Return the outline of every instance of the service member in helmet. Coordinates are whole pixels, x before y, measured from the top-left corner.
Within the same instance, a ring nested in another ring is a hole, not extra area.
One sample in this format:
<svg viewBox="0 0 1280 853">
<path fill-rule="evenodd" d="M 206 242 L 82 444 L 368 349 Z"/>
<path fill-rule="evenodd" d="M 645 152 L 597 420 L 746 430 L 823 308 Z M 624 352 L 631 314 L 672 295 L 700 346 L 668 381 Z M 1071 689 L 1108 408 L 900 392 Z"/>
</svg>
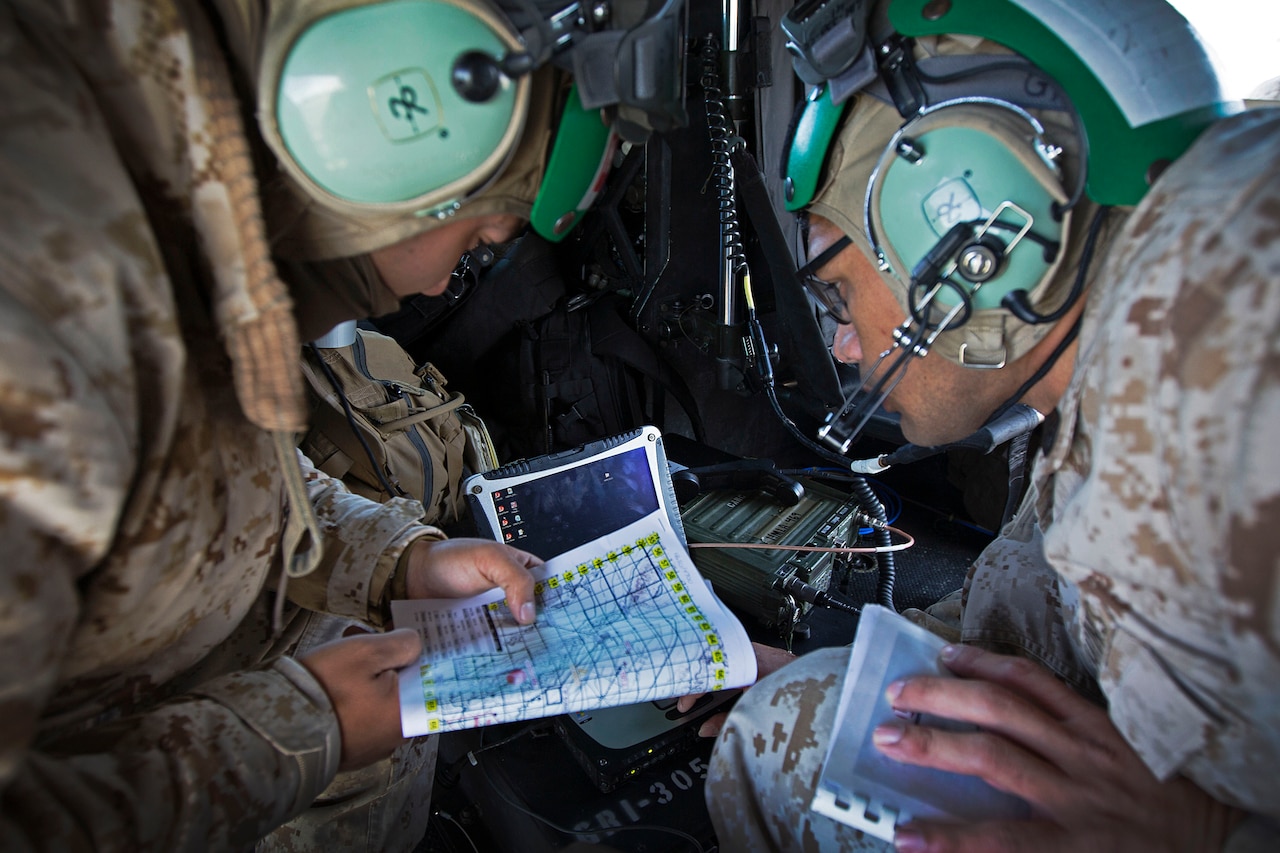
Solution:
<svg viewBox="0 0 1280 853">
<path fill-rule="evenodd" d="M 342 320 L 376 315 L 405 294 L 438 292 L 464 251 L 509 239 L 528 219 L 549 238 L 562 237 L 585 205 L 609 136 L 600 108 L 622 118 L 633 137 L 669 119 L 670 98 L 629 104 L 625 76 L 613 74 L 562 109 L 579 24 L 543 20 L 522 2 L 509 15 L 484 0 L 260 3 L 255 0 L 110 0 L 56 4 L 12 0 L 0 11 L 0 252 L 4 270 L 0 314 L 0 622 L 3 731 L 0 735 L 0 845 L 7 849 L 244 849 L 304 812 L 315 819 L 286 827 L 273 841 L 293 849 L 407 849 L 422 837 L 435 745 L 401 738 L 395 670 L 415 660 L 419 647 L 413 631 L 362 634 L 290 657 L 315 624 L 304 607 L 383 629 L 391 597 L 458 596 L 501 585 L 521 622 L 535 619 L 529 555 L 494 543 L 444 539 L 411 500 L 375 504 L 350 494 L 294 452 L 294 438 L 307 427 L 298 346 Z M 571 171 L 548 184 L 554 119 L 577 122 Z M 307 809 L 341 769 L 347 782 L 323 816 Z M 590 37 L 631 38 L 596 21 Z M 381 785 L 390 795 L 360 801 L 353 793 Z M 667 90 L 633 79 L 648 96 Z"/>
<path fill-rule="evenodd" d="M 788 22 L 800 73 L 817 93 L 798 124 L 787 167 L 789 206 L 808 219 L 808 286 L 836 322 L 833 356 L 859 366 L 863 391 L 829 435 L 843 445 L 875 406 L 899 413 L 906 438 L 929 446 L 959 440 L 1010 403 L 1022 402 L 1046 416 L 1030 488 L 1016 516 L 973 566 L 962 593 L 916 618 L 950 637 L 943 661 L 960 679 L 910 678 L 887 689 L 903 720 L 875 730 L 875 747 L 893 760 L 976 776 L 1031 803 L 1033 817 L 1022 821 L 897 826 L 899 850 L 1276 849 L 1280 724 L 1275 686 L 1280 680 L 1280 458 L 1270 434 L 1280 403 L 1280 367 L 1273 344 L 1280 326 L 1280 111 L 1240 109 L 1222 99 L 1187 24 L 1162 2 L 1009 2 L 891 0 L 860 21 L 853 4 L 843 12 L 849 51 L 805 42 L 803 15 Z M 856 850 L 890 845 L 810 810 L 850 653 L 825 649 L 790 662 L 747 692 L 721 728 L 706 791 L 720 845 L 731 850 Z M 986 733 L 961 734 L 907 721 L 918 712 L 975 723 Z"/>
</svg>

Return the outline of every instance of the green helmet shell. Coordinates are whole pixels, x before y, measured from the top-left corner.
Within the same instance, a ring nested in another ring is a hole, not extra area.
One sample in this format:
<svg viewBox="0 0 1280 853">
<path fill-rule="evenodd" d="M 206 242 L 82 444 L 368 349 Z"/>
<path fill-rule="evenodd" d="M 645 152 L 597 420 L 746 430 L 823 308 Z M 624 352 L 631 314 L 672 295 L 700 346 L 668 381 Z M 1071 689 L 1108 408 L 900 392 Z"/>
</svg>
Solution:
<svg viewBox="0 0 1280 853">
<path fill-rule="evenodd" d="M 530 224 L 536 232 L 550 242 L 559 242 L 569 233 L 595 198 L 611 163 L 614 135 L 597 110 L 587 110 L 582 106 L 580 93 L 576 83 L 571 89 L 562 113 L 542 185 L 530 212 Z"/>
<path fill-rule="evenodd" d="M 837 105 L 832 100 L 829 87 L 823 86 L 814 91 L 804 108 L 794 129 L 787 155 L 784 180 L 785 208 L 791 212 L 801 210 L 811 202 L 819 184 L 828 149 L 840 125 L 840 121 L 848 105 L 847 101 Z"/>
<path fill-rule="evenodd" d="M 1088 143 L 1086 193 L 1099 204 L 1136 205 L 1163 166 L 1177 158 L 1211 122 L 1244 108 L 1223 94 L 1213 62 L 1191 26 L 1165 0 L 889 0 L 887 16 L 896 31 L 907 36 L 962 34 L 978 36 L 1008 47 L 1033 62 L 1062 86 L 1079 113 Z M 826 92 L 807 103 L 789 148 L 786 169 L 786 209 L 797 211 L 811 202 L 828 148 L 846 104 L 835 104 Z"/>
<path fill-rule="evenodd" d="M 947 33 L 977 35 L 1003 45 L 1031 60 L 1064 88 L 1083 120 L 1089 147 L 1086 192 L 1099 204 L 1135 205 L 1164 166 L 1176 159 L 1212 121 L 1239 111 L 1243 106 L 1224 97 L 1211 59 L 1188 22 L 1163 0 L 892 0 L 887 11 L 894 29 L 907 36 L 935 35 Z"/>
</svg>

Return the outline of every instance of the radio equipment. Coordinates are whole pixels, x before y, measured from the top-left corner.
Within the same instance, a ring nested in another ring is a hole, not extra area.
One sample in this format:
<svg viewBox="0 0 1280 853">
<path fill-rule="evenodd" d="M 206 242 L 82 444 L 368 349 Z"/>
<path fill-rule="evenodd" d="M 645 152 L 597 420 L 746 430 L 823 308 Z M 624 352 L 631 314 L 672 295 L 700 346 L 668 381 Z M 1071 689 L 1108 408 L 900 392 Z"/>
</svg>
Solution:
<svg viewBox="0 0 1280 853">
<path fill-rule="evenodd" d="M 755 490 L 716 489 L 702 493 L 682 507 L 681 516 L 689 543 L 752 543 L 825 548 L 855 546 L 859 537 L 857 502 L 849 495 L 802 477 L 803 494 L 797 502 L 783 506 L 774 496 Z M 720 598 L 740 615 L 749 615 L 767 627 L 777 626 L 779 635 L 789 639 L 797 621 L 810 611 L 814 603 L 841 607 L 827 595 L 837 555 L 831 553 L 764 549 L 694 548 L 691 552 L 695 564 Z"/>
</svg>

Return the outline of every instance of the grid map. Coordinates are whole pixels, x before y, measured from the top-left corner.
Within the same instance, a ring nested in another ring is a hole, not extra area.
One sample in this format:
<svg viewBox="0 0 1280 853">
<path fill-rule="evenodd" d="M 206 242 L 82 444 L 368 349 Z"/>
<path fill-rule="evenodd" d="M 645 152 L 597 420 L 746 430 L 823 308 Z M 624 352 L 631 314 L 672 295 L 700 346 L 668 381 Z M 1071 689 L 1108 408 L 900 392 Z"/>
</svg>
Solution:
<svg viewBox="0 0 1280 853">
<path fill-rule="evenodd" d="M 414 627 L 423 635 L 425 652 L 418 666 L 401 672 L 402 717 L 406 735 L 438 732 L 640 702 L 743 685 L 755 679 L 754 656 L 741 625 L 711 595 L 681 547 L 669 551 L 665 545 L 674 532 L 652 531 L 652 516 L 615 534 L 542 565 L 535 591 L 538 614 L 535 624 L 523 627 L 513 619 L 499 591 L 462 602 L 397 602 L 396 625 Z"/>
</svg>

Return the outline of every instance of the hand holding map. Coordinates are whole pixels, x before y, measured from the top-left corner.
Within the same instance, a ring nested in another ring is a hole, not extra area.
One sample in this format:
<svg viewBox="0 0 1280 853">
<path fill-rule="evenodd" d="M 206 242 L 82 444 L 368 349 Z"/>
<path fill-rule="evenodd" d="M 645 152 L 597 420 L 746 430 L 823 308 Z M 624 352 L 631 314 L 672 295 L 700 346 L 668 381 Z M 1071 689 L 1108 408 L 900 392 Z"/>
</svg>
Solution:
<svg viewBox="0 0 1280 853">
<path fill-rule="evenodd" d="M 623 528 L 563 554 L 534 569 L 538 612 L 535 624 L 520 626 L 506 607 L 501 589 L 461 600 L 393 601 L 392 612 L 396 626 L 419 630 L 425 650 L 417 664 L 400 671 L 400 691 L 404 736 L 436 733 L 745 686 L 755 682 L 755 656 L 742 625 L 714 596 L 698 574 L 664 512 L 655 512 Z"/>
</svg>

